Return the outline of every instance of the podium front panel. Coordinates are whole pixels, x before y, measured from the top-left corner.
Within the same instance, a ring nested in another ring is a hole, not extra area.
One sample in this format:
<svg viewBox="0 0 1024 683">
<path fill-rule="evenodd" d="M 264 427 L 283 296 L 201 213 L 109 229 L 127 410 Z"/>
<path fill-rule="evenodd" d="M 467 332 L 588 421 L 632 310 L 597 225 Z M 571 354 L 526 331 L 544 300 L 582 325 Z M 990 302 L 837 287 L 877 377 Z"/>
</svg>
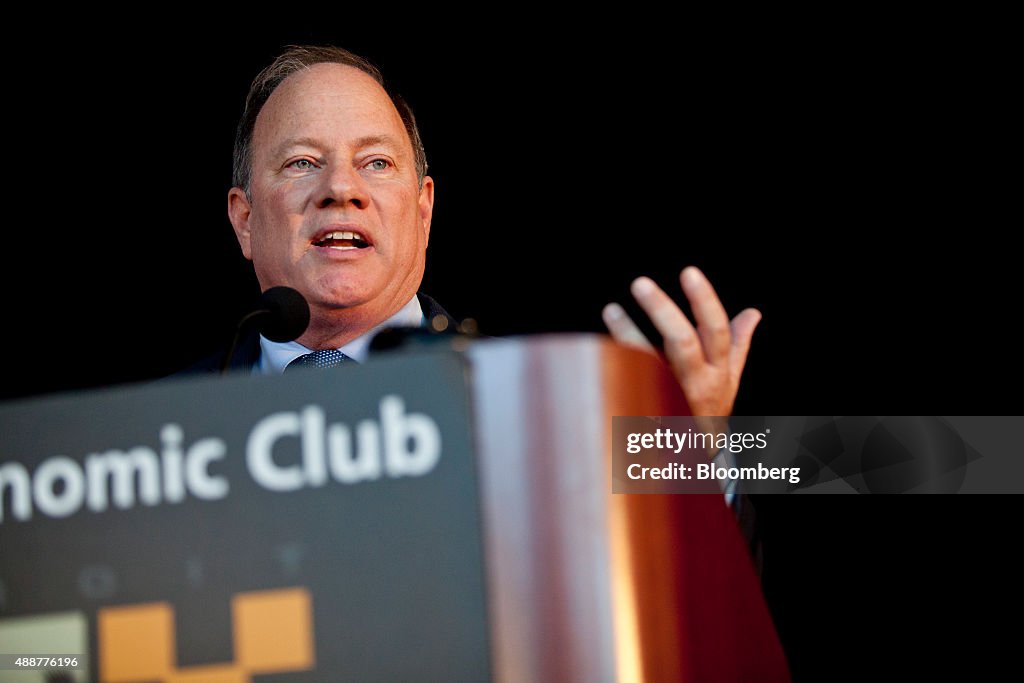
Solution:
<svg viewBox="0 0 1024 683">
<path fill-rule="evenodd" d="M 53 633 L 66 644 L 69 630 L 85 644 L 88 669 L 71 673 L 79 680 L 164 680 L 175 674 L 193 680 L 237 680 L 231 676 L 281 676 L 264 680 L 315 681 L 376 680 L 486 680 L 490 673 L 479 506 L 464 358 L 454 352 L 385 357 L 365 365 L 269 377 L 186 380 L 33 400 L 0 407 L 0 495 L 0 654 Z"/>
</svg>

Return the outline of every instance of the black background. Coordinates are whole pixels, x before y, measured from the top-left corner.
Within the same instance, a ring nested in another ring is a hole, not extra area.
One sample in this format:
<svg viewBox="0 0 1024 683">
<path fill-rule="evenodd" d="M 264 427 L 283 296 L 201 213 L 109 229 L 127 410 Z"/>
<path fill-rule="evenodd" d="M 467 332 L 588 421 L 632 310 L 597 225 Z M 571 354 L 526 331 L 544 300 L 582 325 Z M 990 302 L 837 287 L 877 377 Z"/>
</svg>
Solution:
<svg viewBox="0 0 1024 683">
<path fill-rule="evenodd" d="M 678 270 L 691 262 L 705 269 L 732 315 L 751 305 L 763 312 L 736 409 L 737 414 L 1007 414 L 1018 412 L 1015 259 L 1008 237 L 1020 226 L 1019 210 L 1009 211 L 1011 86 L 1005 71 L 1009 48 L 990 27 L 999 23 L 951 16 L 738 17 L 689 19 L 597 17 L 597 26 L 551 25 L 538 16 L 460 17 L 458 24 L 399 31 L 389 22 L 417 17 L 364 18 L 328 7 L 298 30 L 247 20 L 215 25 L 185 17 L 116 18 L 121 29 L 42 24 L 8 28 L 6 97 L 3 398 L 152 379 L 171 373 L 222 343 L 257 290 L 225 216 L 234 128 L 251 78 L 285 43 L 334 43 L 370 57 L 417 112 L 437 192 L 424 289 L 458 318 L 473 317 L 489 335 L 601 330 L 600 309 L 607 300 L 626 302 L 629 281 L 643 272 L 678 294 Z M 993 611 L 1013 589 L 1005 550 L 1015 535 L 1016 497 L 778 497 L 756 501 L 764 537 L 766 594 L 798 680 L 821 680 L 824 671 L 874 672 L 890 654 L 886 670 L 980 666 L 994 654 L 987 636 Z"/>
</svg>

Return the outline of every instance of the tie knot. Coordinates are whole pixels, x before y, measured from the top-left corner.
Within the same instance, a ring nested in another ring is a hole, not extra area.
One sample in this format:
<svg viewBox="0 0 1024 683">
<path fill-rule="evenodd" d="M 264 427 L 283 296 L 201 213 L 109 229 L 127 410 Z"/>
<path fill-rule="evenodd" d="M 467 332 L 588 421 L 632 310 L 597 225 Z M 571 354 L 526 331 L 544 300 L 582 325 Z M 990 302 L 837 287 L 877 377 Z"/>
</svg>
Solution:
<svg viewBox="0 0 1024 683">
<path fill-rule="evenodd" d="M 300 356 L 289 363 L 285 372 L 304 367 L 321 369 L 324 368 L 334 367 L 344 362 L 355 362 L 349 357 L 340 351 L 332 349 L 319 350 Z"/>
</svg>

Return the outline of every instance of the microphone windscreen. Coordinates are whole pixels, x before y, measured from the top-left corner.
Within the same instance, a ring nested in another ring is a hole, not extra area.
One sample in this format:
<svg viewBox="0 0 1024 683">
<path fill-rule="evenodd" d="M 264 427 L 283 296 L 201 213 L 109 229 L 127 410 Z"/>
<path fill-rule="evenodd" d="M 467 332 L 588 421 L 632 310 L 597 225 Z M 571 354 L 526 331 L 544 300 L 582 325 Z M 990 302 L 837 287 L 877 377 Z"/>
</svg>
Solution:
<svg viewBox="0 0 1024 683">
<path fill-rule="evenodd" d="M 297 290 L 284 286 L 276 286 L 265 291 L 260 298 L 258 308 L 265 310 L 268 314 L 259 317 L 258 322 L 261 333 L 268 339 L 275 342 L 289 342 L 302 335 L 308 326 L 310 318 L 309 306 L 303 296 Z"/>
</svg>

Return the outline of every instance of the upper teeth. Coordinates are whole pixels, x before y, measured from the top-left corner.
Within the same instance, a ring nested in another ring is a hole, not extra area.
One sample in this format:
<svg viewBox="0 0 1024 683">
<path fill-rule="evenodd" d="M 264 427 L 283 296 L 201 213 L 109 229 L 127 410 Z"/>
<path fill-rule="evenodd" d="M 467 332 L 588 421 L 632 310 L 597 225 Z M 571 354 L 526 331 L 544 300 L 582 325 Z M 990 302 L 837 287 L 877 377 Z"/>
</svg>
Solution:
<svg viewBox="0 0 1024 683">
<path fill-rule="evenodd" d="M 351 231 L 334 231 L 323 236 L 321 240 L 333 239 L 338 240 L 357 240 L 366 241 L 364 237 L 360 233 Z"/>
</svg>

